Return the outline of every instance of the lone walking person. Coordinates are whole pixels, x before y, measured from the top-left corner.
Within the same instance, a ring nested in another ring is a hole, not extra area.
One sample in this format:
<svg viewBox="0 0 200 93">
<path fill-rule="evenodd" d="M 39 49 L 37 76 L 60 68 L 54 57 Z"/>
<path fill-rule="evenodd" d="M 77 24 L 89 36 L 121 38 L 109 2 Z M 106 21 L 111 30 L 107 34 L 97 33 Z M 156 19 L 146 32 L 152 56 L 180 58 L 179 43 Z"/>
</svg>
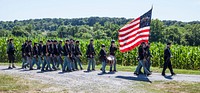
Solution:
<svg viewBox="0 0 200 93">
<path fill-rule="evenodd" d="M 11 39 L 8 41 L 7 52 L 9 62 L 9 66 L 8 69 L 16 68 L 14 65 L 15 55 L 14 57 L 15 48 L 13 43 L 13 39 Z M 12 68 L 11 66 L 12 63 Z"/>
<path fill-rule="evenodd" d="M 175 75 L 176 75 L 173 71 L 173 70 L 170 58 L 172 57 L 171 50 L 170 49 L 171 45 L 170 41 L 168 44 L 167 42 L 167 47 L 164 51 L 164 65 L 162 73 L 163 76 L 165 76 L 165 71 L 167 68 L 168 67 L 170 71 L 172 76 Z"/>
</svg>

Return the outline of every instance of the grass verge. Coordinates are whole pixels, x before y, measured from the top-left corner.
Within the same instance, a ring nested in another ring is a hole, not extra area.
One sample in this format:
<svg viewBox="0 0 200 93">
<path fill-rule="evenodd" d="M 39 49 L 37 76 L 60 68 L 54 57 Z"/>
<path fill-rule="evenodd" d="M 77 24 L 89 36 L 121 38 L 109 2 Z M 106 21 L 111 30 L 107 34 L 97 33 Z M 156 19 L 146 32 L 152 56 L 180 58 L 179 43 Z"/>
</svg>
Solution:
<svg viewBox="0 0 200 93">
<path fill-rule="evenodd" d="M 200 89 L 200 83 L 194 82 L 186 82 L 170 81 L 155 81 L 151 83 L 141 82 L 138 83 L 139 86 L 136 87 L 141 88 L 145 88 L 146 91 L 154 93 L 199 93 Z"/>
<path fill-rule="evenodd" d="M 57 87 L 47 84 L 42 84 L 38 81 L 29 80 L 23 79 L 19 77 L 8 75 L 0 73 L 0 93 L 14 93 L 12 92 L 17 93 L 36 93 L 51 92 L 62 92 L 66 91 L 67 92 L 66 90 L 60 88 L 58 89 Z"/>
</svg>

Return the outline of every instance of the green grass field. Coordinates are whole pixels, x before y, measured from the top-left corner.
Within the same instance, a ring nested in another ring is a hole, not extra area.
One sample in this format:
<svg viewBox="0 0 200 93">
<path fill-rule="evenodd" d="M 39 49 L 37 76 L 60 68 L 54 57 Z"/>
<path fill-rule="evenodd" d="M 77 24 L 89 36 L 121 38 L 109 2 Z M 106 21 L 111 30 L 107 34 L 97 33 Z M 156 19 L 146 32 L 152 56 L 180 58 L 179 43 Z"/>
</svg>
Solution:
<svg viewBox="0 0 200 93">
<path fill-rule="evenodd" d="M 46 88 L 49 86 L 47 85 L 38 83 L 40 82 L 34 81 L 30 81 L 25 79 L 19 78 L 21 77 L 16 77 L 8 75 L 2 74 L 0 72 L 0 92 L 5 93 L 3 92 L 10 93 L 14 93 L 12 92 L 19 93 L 31 91 L 34 92 L 40 91 L 40 88 Z"/>
<path fill-rule="evenodd" d="M 141 87 L 146 89 L 147 91 L 155 93 L 200 93 L 200 83 L 194 82 L 190 82 L 184 81 L 186 82 L 170 81 L 155 81 L 151 83 L 143 82 L 138 82 L 138 85 L 140 85 L 136 87 L 140 88 L 141 88 Z"/>
</svg>

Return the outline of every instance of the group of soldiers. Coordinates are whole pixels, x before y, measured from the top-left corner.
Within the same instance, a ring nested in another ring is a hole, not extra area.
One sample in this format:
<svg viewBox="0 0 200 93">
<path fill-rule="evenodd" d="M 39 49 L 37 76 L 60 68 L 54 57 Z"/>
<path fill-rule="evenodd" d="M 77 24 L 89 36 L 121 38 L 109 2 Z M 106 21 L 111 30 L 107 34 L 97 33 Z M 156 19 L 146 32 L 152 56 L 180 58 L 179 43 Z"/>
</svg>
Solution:
<svg viewBox="0 0 200 93">
<path fill-rule="evenodd" d="M 65 40 L 65 42 L 63 46 L 62 44 L 63 42 L 62 41 L 52 40 L 47 40 L 46 44 L 43 44 L 43 40 L 38 43 L 34 43 L 32 47 L 32 41 L 25 41 L 25 42 L 22 46 L 22 50 L 21 48 L 22 54 L 22 67 L 23 69 L 29 67 L 30 71 L 31 69 L 32 71 L 34 66 L 36 63 L 37 69 L 41 69 L 41 71 L 46 71 L 51 70 L 49 71 L 56 70 L 60 70 L 59 66 L 60 67 L 61 66 L 63 72 L 69 72 L 79 70 L 83 70 L 81 59 L 82 54 L 81 50 L 79 46 L 79 41 L 76 41 L 72 39 L 68 40 Z M 91 38 L 90 43 L 87 47 L 86 55 L 88 60 L 88 66 L 87 71 L 94 71 L 96 63 L 95 58 L 96 53 L 93 44 L 93 38 L 92 40 Z M 114 45 L 115 41 L 111 41 L 110 54 L 114 56 L 117 49 L 116 45 L 115 47 Z M 110 71 L 116 71 L 116 61 L 114 65 L 114 70 L 112 70 L 112 66 L 111 65 Z M 92 65 L 92 69 L 90 69 L 91 67 Z M 98 54 L 101 55 L 101 54 L 102 53 Z M 64 56 L 64 60 L 63 58 Z M 79 69 L 78 67 L 79 65 Z"/>
<path fill-rule="evenodd" d="M 73 71 L 78 70 L 78 65 L 79 65 L 81 70 L 83 69 L 82 66 L 80 56 L 82 55 L 81 51 L 79 47 L 79 41 L 76 41 L 72 39 L 70 40 L 66 40 L 64 46 L 62 45 L 63 41 L 51 40 L 46 40 L 48 41 L 44 44 L 43 45 L 43 41 L 40 41 L 38 45 L 38 43 L 34 43 L 33 47 L 32 45 L 32 41 L 26 41 L 22 46 L 22 50 L 21 48 L 22 54 L 22 68 L 27 68 L 28 66 L 30 70 L 33 70 L 33 66 L 36 64 L 37 65 L 37 69 L 41 69 L 41 71 L 50 70 L 50 71 L 54 70 L 58 70 L 60 69 L 59 67 L 61 66 L 63 72 L 66 71 Z M 64 56 L 64 60 L 63 61 L 62 56 Z"/>
<path fill-rule="evenodd" d="M 81 51 L 79 47 L 79 41 L 76 41 L 72 39 L 70 40 L 66 40 L 64 46 L 62 45 L 63 41 L 51 40 L 47 40 L 46 44 L 43 44 L 43 41 L 40 41 L 38 45 L 38 43 L 34 43 L 33 47 L 32 45 L 32 41 L 26 41 L 22 46 L 22 56 L 23 60 L 22 64 L 22 68 L 24 68 L 29 67 L 31 71 L 32 70 L 35 63 L 37 65 L 37 69 L 41 69 L 41 71 L 50 70 L 50 71 L 54 70 L 58 70 L 60 69 L 59 67 L 61 66 L 63 72 L 68 71 L 72 71 L 79 70 L 78 68 L 78 64 L 81 70 L 83 69 L 81 62 L 80 56 L 82 55 Z M 64 56 L 64 60 L 63 61 L 62 56 Z"/>
<path fill-rule="evenodd" d="M 46 44 L 43 44 L 43 40 L 38 43 L 34 43 L 32 47 L 32 41 L 30 40 L 31 41 L 26 40 L 22 47 L 21 52 L 22 50 L 22 68 L 24 69 L 28 67 L 31 70 L 33 70 L 33 66 L 36 64 L 37 65 L 37 69 L 41 69 L 41 71 L 46 71 L 51 70 L 49 71 L 55 70 L 59 70 L 60 68 L 59 69 L 60 65 L 62 69 L 62 72 L 69 72 L 79 70 L 83 70 L 81 59 L 82 54 L 81 50 L 79 46 L 79 41 L 76 41 L 72 39 L 68 40 L 65 40 L 65 42 L 63 46 L 63 41 L 51 40 L 47 40 Z M 151 62 L 150 60 L 152 56 L 150 52 L 150 43 L 148 43 L 142 42 L 138 49 L 138 60 L 139 62 L 134 74 L 138 75 L 142 73 L 141 69 L 143 66 L 144 72 L 144 74 L 149 75 L 151 75 L 151 69 L 150 71 Z M 106 73 L 105 68 L 108 63 L 108 55 L 112 58 L 112 64 L 110 64 L 110 72 L 116 72 L 116 66 L 117 62 L 116 60 L 115 53 L 117 50 L 117 48 L 113 39 L 110 46 L 109 53 L 106 52 L 105 47 L 106 47 L 103 43 L 101 47 L 101 49 L 99 53 L 99 59 L 102 64 L 102 66 L 100 70 L 102 70 L 102 73 Z M 93 39 L 91 39 L 89 44 L 87 47 L 86 55 L 88 60 L 88 64 L 87 71 L 94 71 L 96 63 L 95 58 L 96 54 L 95 49 L 93 45 Z M 165 76 L 165 71 L 167 67 L 169 68 L 172 75 L 176 75 L 173 71 L 170 59 L 172 57 L 170 49 L 171 43 L 167 43 L 167 46 L 164 52 L 164 67 L 162 73 L 163 76 Z M 13 43 L 13 39 L 9 39 L 8 42 L 7 52 L 9 61 L 9 69 L 15 68 L 14 63 L 15 58 L 14 56 L 15 48 Z M 112 69 L 114 65 L 114 69 L 112 71 Z M 92 65 L 92 69 L 90 69 L 91 67 Z"/>
</svg>

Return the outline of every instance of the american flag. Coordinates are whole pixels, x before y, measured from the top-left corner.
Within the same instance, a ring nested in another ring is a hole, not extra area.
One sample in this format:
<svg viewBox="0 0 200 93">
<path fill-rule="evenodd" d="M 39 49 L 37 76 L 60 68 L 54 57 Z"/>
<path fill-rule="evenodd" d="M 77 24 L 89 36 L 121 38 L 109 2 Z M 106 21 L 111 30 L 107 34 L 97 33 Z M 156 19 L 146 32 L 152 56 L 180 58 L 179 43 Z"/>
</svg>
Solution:
<svg viewBox="0 0 200 93">
<path fill-rule="evenodd" d="M 119 43 L 120 47 L 119 48 L 120 52 L 125 52 L 129 51 L 133 49 L 139 45 L 140 45 L 140 43 L 144 42 L 148 42 L 149 38 L 150 30 L 151 17 L 152 13 L 152 9 L 150 9 L 150 10 L 141 16 L 133 20 L 132 21 L 121 28 L 118 33 L 119 34 L 118 39 L 119 37 Z"/>
</svg>

